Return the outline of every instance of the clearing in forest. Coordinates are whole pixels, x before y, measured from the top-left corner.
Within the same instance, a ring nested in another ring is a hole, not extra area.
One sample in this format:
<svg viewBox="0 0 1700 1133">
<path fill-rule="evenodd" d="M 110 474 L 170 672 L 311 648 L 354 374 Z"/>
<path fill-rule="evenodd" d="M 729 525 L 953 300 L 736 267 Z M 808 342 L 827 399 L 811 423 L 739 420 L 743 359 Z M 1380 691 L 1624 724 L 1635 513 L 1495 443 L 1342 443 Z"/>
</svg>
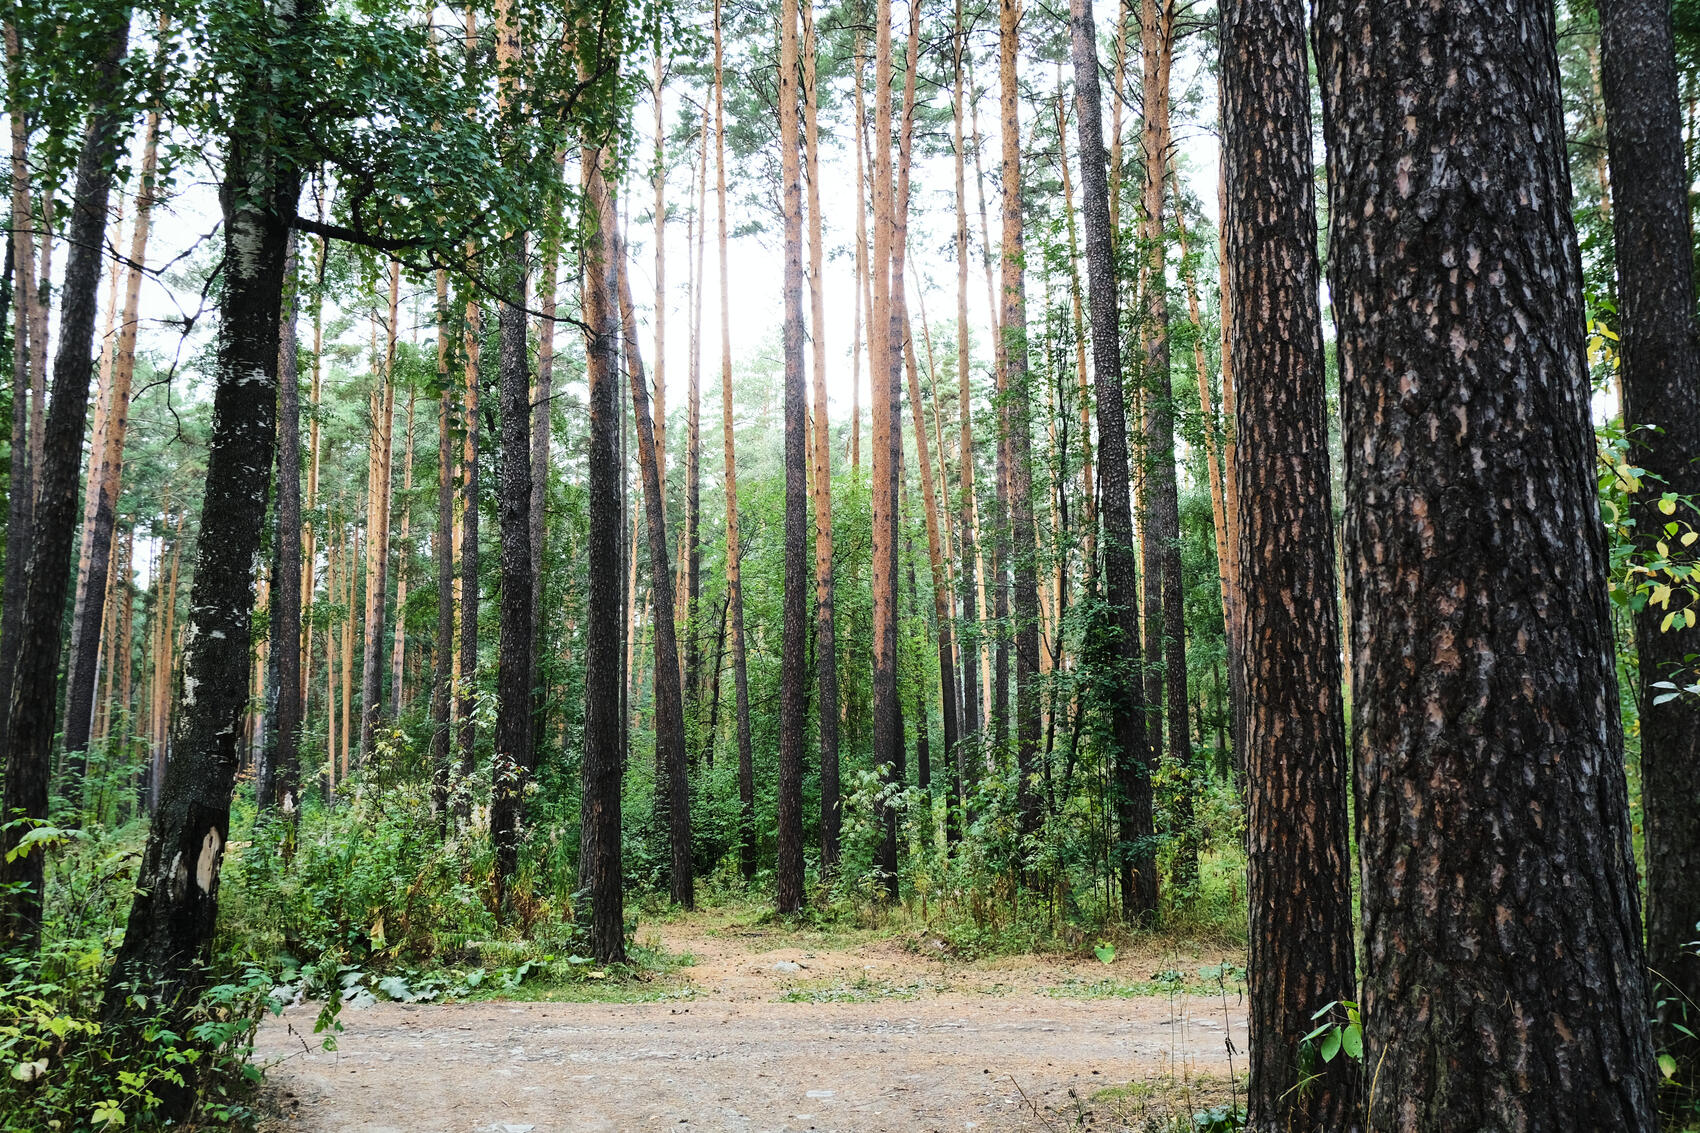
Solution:
<svg viewBox="0 0 1700 1133">
<path fill-rule="evenodd" d="M 963 963 L 927 936 L 857 940 L 750 924 L 712 912 L 661 925 L 650 941 L 690 963 L 649 983 L 610 985 L 599 1002 L 560 1002 L 546 986 L 527 999 L 437 1004 L 384 1003 L 346 1012 L 337 1051 L 324 1053 L 311 1038 L 314 1005 L 293 1007 L 261 1028 L 257 1057 L 270 1065 L 268 1132 L 314 1133 L 566 1133 L 687 1128 L 748 1131 L 883 1131 L 1146 1128 L 1230 1104 L 1243 1092 L 1245 1029 L 1238 954 L 1221 949 L 1148 943 L 1126 946 L 1111 960 L 1025 956 Z"/>
</svg>

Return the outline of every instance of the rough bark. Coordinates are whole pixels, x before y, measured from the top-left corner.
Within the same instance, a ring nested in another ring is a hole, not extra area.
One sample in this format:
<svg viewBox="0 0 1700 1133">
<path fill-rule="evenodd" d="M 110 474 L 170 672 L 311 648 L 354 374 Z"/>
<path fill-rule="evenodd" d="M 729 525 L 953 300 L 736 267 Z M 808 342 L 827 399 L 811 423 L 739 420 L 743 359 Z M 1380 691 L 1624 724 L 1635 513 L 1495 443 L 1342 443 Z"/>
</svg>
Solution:
<svg viewBox="0 0 1700 1133">
<path fill-rule="evenodd" d="M 497 895 L 500 902 L 517 866 L 522 833 L 524 788 L 534 767 L 531 681 L 534 626 L 531 534 L 531 407 L 526 296 L 528 268 L 524 235 L 515 234 L 506 248 L 505 292 L 498 312 L 499 358 L 500 463 L 498 497 L 501 592 L 499 608 L 496 713 L 492 762 L 491 836 L 495 851 Z"/>
<path fill-rule="evenodd" d="M 437 618 L 433 652 L 434 667 L 432 713 L 433 808 L 441 822 L 446 822 L 450 774 L 451 710 L 453 695 L 454 615 L 454 391 L 448 375 L 450 323 L 447 272 L 440 270 L 436 273 L 437 377 L 441 390 L 439 406 L 437 522 L 433 538 L 436 572 Z"/>
<path fill-rule="evenodd" d="M 270 129 L 285 129 L 303 91 L 293 82 L 311 6 L 283 4 L 273 15 L 275 61 L 256 76 L 256 94 L 236 103 L 224 190 L 225 250 L 211 440 L 183 667 L 180 714 L 124 937 L 108 979 L 104 1010 L 109 1020 L 132 1023 L 161 1008 L 182 1013 L 204 981 L 216 924 L 219 871 L 228 836 L 230 798 L 237 762 L 236 742 L 249 679 L 255 559 L 259 551 L 276 435 L 280 316 L 289 230 L 300 188 L 301 172 L 280 157 Z M 181 1119 L 193 1097 L 192 1088 L 166 1093 L 167 1114 Z"/>
<path fill-rule="evenodd" d="M 784 537 L 777 824 L 776 906 L 780 912 L 797 912 L 804 905 L 801 795 L 802 753 L 806 738 L 808 569 L 806 551 L 809 498 L 806 469 L 808 460 L 807 399 L 804 371 L 802 185 L 799 159 L 798 0 L 781 0 L 778 84 L 784 248 L 783 286 L 784 444 L 785 482 Z"/>
<path fill-rule="evenodd" d="M 1330 178 L 1330 283 L 1339 333 L 1346 468 L 1345 533 L 1364 952 L 1365 1066 L 1376 1068 L 1368 1124 L 1377 1130 L 1656 1128 L 1644 969 L 1588 403 L 1580 264 L 1571 212 L 1552 6 L 1531 1 L 1491 6 L 1452 2 L 1421 8 L 1322 0 L 1315 19 Z M 1252 300 L 1235 290 L 1236 321 L 1247 319 Z"/>
<path fill-rule="evenodd" d="M 1133 535 L 1126 414 L 1121 372 L 1121 350 L 1111 194 L 1106 174 L 1095 34 L 1089 0 L 1071 0 L 1071 51 L 1075 76 L 1081 175 L 1082 217 L 1086 251 L 1094 386 L 1099 442 L 1099 513 L 1103 527 L 1103 582 L 1108 624 L 1102 656 L 1092 662 L 1108 666 L 1109 715 L 1113 728 L 1116 819 L 1119 843 L 1115 855 L 1124 917 L 1145 920 L 1157 911 L 1151 775 L 1153 758 L 1146 731 L 1137 604 L 1138 564 Z"/>
<path fill-rule="evenodd" d="M 1616 254 L 1624 421 L 1636 443 L 1634 462 L 1649 473 L 1630 500 L 1642 554 L 1653 560 L 1669 519 L 1658 508 L 1664 491 L 1700 498 L 1700 339 L 1695 322 L 1693 268 L 1688 228 L 1688 179 L 1683 148 L 1670 5 L 1652 0 L 1601 0 L 1601 77 L 1616 207 L 1612 213 Z M 1664 681 L 1683 687 L 1696 682 L 1693 656 L 1700 653 L 1700 630 L 1687 626 L 1680 613 L 1666 630 L 1667 608 L 1648 604 L 1635 615 L 1635 637 L 1640 659 L 1641 776 L 1647 868 L 1646 935 L 1659 1046 L 1677 1051 L 1688 1078 L 1700 1056 L 1700 1043 L 1675 1028 L 1679 1023 L 1694 1031 L 1700 1003 L 1700 961 L 1691 945 L 1700 919 L 1700 815 L 1687 803 L 1700 765 L 1700 699 L 1654 687 Z"/>
<path fill-rule="evenodd" d="M 587 213 L 593 226 L 582 252 L 584 267 L 583 303 L 589 400 L 588 504 L 584 744 L 581 804 L 580 885 L 588 897 L 592 952 L 600 962 L 615 962 L 624 958 L 623 888 L 621 858 L 621 787 L 623 768 L 620 746 L 619 689 L 621 680 L 620 547 L 623 523 L 620 505 L 621 470 L 618 456 L 621 416 L 617 393 L 617 338 L 614 273 L 602 227 L 612 228 L 613 210 L 602 168 L 604 151 L 586 144 L 580 157 Z M 582 924 L 587 911 L 577 911 Z"/>
<path fill-rule="evenodd" d="M 893 284 L 901 286 L 901 277 L 893 275 L 891 123 L 891 58 L 890 0 L 880 0 L 876 7 L 875 102 L 872 156 L 873 249 L 870 270 L 873 293 L 869 317 L 872 467 L 873 765 L 889 780 L 901 762 L 903 745 L 897 676 L 897 581 L 896 566 L 898 463 L 901 439 L 893 436 L 893 408 L 899 396 L 890 359 L 900 345 L 891 343 L 892 331 L 902 326 L 890 319 Z M 895 819 L 890 806 L 882 804 L 880 817 L 887 830 L 875 855 L 882 891 L 888 901 L 897 897 Z"/>
<path fill-rule="evenodd" d="M 815 649 L 820 770 L 822 875 L 830 876 L 838 864 L 841 821 L 839 753 L 837 647 L 834 619 L 835 592 L 833 538 L 831 453 L 826 382 L 827 360 L 824 291 L 824 238 L 820 204 L 820 175 L 815 23 L 812 2 L 802 5 L 803 39 L 804 127 L 805 132 L 813 384 L 813 478 L 815 613 Z"/>
<path fill-rule="evenodd" d="M 277 482 L 274 503 L 275 523 L 270 600 L 268 710 L 271 719 L 266 731 L 268 749 L 262 761 L 256 791 L 260 807 L 275 805 L 283 815 L 292 819 L 297 810 L 299 775 L 299 734 L 303 712 L 300 675 L 301 600 L 302 557 L 298 340 L 296 334 L 296 237 L 290 235 L 283 272 L 284 290 L 279 319 Z"/>
<path fill-rule="evenodd" d="M 1015 650 L 1015 753 L 1018 778 L 1017 801 L 1021 833 L 1025 836 L 1038 832 L 1041 819 L 1040 799 L 1034 785 L 1040 730 L 1039 679 L 1040 657 L 1035 525 L 1032 500 L 1031 418 L 1024 269 L 1023 194 L 1020 158 L 1019 96 L 1017 83 L 1019 11 L 1015 0 L 1000 0 L 1000 91 L 1003 120 L 1002 139 L 1002 316 L 1000 320 L 1004 359 L 1004 403 L 1009 469 L 1009 568 L 1013 579 L 1011 640 Z"/>
<path fill-rule="evenodd" d="M 37 483 L 21 622 L 12 652 L 15 657 L 6 739 L 4 788 L 0 814 L 38 820 L 46 819 L 54 733 L 58 724 L 56 686 L 63 634 L 63 618 L 77 528 L 78 485 L 87 412 L 108 197 L 127 119 L 122 107 L 121 72 L 129 38 L 129 8 L 112 9 L 93 43 L 98 51 L 97 94 L 92 98 L 76 166 L 68 255 L 61 291 L 59 351 L 55 359 L 52 404 L 40 436 L 39 460 L 31 459 Z M 26 829 L 13 824 L 0 835 L 0 882 L 23 885 L 4 902 L 6 938 L 30 948 L 39 940 L 44 856 L 40 850 L 7 859 Z"/>
<path fill-rule="evenodd" d="M 1340 637 L 1328 444 L 1326 373 L 1321 326 L 1304 0 L 1229 0 L 1221 8 L 1223 120 L 1229 206 L 1223 222 L 1225 256 L 1233 290 L 1261 314 L 1236 326 L 1229 345 L 1241 384 L 1235 427 L 1240 477 L 1251 488 L 1234 557 L 1245 564 L 1247 595 L 1247 750 L 1250 1053 L 1249 1128 L 1261 1131 L 1351 1128 L 1358 1119 L 1359 1068 L 1343 1057 L 1325 1064 L 1301 1048 L 1300 1040 L 1316 1026 L 1315 1013 L 1329 1003 L 1356 997 Z"/>
</svg>

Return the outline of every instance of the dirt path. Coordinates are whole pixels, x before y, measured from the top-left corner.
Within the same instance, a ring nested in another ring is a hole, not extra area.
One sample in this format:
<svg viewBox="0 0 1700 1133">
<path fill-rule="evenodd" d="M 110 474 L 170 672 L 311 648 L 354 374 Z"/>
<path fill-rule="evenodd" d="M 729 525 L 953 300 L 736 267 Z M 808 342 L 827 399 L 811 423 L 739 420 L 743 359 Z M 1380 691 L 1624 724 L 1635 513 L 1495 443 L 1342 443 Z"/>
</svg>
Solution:
<svg viewBox="0 0 1700 1133">
<path fill-rule="evenodd" d="M 842 949 L 810 948 L 788 935 L 691 928 L 662 929 L 665 946 L 697 959 L 661 1003 L 488 1002 L 441 1005 L 381 1004 L 342 1015 L 346 1029 L 335 1054 L 319 1051 L 311 1040 L 312 1006 L 293 1008 L 261 1030 L 259 1056 L 282 1061 L 267 1075 L 280 1116 L 270 1127 L 316 1133 L 575 1133 L 600 1130 L 874 1131 L 1064 1129 L 1091 1115 L 1089 1128 L 1116 1129 L 1153 1104 L 1188 1110 L 1228 1100 L 1227 1027 L 1239 1052 L 1246 1046 L 1239 998 L 1191 996 L 1087 997 L 1096 988 L 1132 989 L 1151 974 L 1152 956 L 1120 958 L 1110 966 L 1025 960 L 979 965 L 941 964 L 885 941 Z"/>
</svg>

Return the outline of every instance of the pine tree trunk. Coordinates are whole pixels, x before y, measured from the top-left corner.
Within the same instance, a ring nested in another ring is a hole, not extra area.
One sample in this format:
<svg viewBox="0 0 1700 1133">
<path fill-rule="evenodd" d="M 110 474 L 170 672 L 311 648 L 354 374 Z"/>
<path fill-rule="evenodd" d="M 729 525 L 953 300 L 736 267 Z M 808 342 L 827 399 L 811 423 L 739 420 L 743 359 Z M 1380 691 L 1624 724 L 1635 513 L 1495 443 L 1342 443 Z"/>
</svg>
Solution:
<svg viewBox="0 0 1700 1133">
<path fill-rule="evenodd" d="M 785 462 L 784 569 L 779 720 L 779 774 L 777 808 L 776 906 L 781 913 L 797 912 L 804 905 L 802 829 L 802 753 L 806 738 L 806 684 L 808 567 L 806 553 L 809 495 L 806 481 L 808 456 L 807 399 L 804 371 L 802 186 L 799 159 L 798 0 L 781 0 L 778 88 L 784 240 L 784 456 Z"/>
<path fill-rule="evenodd" d="M 961 556 L 960 593 L 965 638 L 961 649 L 963 710 L 960 741 L 954 754 L 953 767 L 958 804 L 954 823 L 946 827 L 959 835 L 970 827 L 968 796 L 977 779 L 977 759 L 981 716 L 979 655 L 981 646 L 979 590 L 982 586 L 975 535 L 977 530 L 967 291 L 969 268 L 967 203 L 965 194 L 964 83 L 963 56 L 967 49 L 962 0 L 956 0 L 953 45 L 953 107 L 955 238 L 957 269 L 956 309 L 961 531 L 959 549 Z"/>
<path fill-rule="evenodd" d="M 16 27 L 9 21 L 3 24 L 7 56 L 8 108 L 11 147 L 10 160 L 11 246 L 16 278 L 12 359 L 12 412 L 9 457 L 6 569 L 0 588 L 0 751 L 7 747 L 7 723 L 17 652 L 14 646 L 22 629 L 23 608 L 30 549 L 34 491 L 31 465 L 30 406 L 32 347 L 38 292 L 35 279 L 35 233 L 30 179 L 29 128 L 22 107 L 22 48 Z"/>
<path fill-rule="evenodd" d="M 654 616 L 654 696 L 656 763 L 665 773 L 665 786 L 658 782 L 656 791 L 667 791 L 670 850 L 669 884 L 671 901 L 688 910 L 694 907 L 694 881 L 692 861 L 692 830 L 673 587 L 666 535 L 665 498 L 660 475 L 661 455 L 657 447 L 637 334 L 637 319 L 625 263 L 624 248 L 616 233 L 610 233 L 607 253 L 616 265 L 628 380 L 631 388 L 644 495 Z"/>
<path fill-rule="evenodd" d="M 1330 179 L 1330 288 L 1338 327 L 1346 473 L 1345 527 L 1363 934 L 1364 1066 L 1376 1068 L 1368 1125 L 1377 1129 L 1656 1129 L 1647 996 L 1591 431 L 1579 257 L 1571 213 L 1552 6 L 1534 1 L 1492 7 L 1454 2 L 1424 9 L 1321 0 L 1315 22 Z M 1250 297 L 1234 291 L 1237 321 L 1256 309 Z"/>
<path fill-rule="evenodd" d="M 617 398 L 617 333 L 615 303 L 615 267 L 600 231 L 590 236 L 582 253 L 585 267 L 583 298 L 590 414 L 588 492 L 586 663 L 581 812 L 580 886 L 587 894 L 593 955 L 604 963 L 624 958 L 623 886 L 621 860 L 621 784 L 623 776 L 619 686 L 621 678 L 620 545 L 624 523 L 620 507 L 621 471 L 619 461 L 621 415 Z M 601 168 L 606 153 L 587 144 L 582 151 L 581 164 L 587 213 L 604 232 L 613 230 L 613 205 Z"/>
<path fill-rule="evenodd" d="M 441 391 L 439 407 L 437 524 L 433 538 L 436 570 L 437 618 L 433 652 L 434 667 L 432 725 L 433 810 L 446 825 L 450 776 L 451 708 L 453 694 L 454 612 L 454 392 L 449 378 L 448 353 L 450 326 L 447 273 L 441 270 L 436 273 L 437 377 Z"/>
<path fill-rule="evenodd" d="M 74 201 L 69 234 L 71 247 L 61 288 L 60 343 L 54 367 L 53 403 L 44 426 L 40 463 L 31 462 L 39 484 L 33 511 L 28 573 L 16 648 L 6 733 L 5 778 L 0 814 L 36 820 L 46 819 L 54 733 L 58 724 L 56 686 L 63 631 L 63 616 L 77 526 L 78 483 L 88 404 L 100 274 L 110 188 L 127 118 L 122 106 L 121 74 L 129 37 L 129 9 L 121 7 L 106 13 L 106 23 L 95 34 L 102 53 L 94 79 L 96 85 L 76 166 Z M 10 893 L 3 902 L 5 939 L 31 949 L 40 941 L 44 853 L 38 852 L 9 857 L 26 828 L 13 823 L 0 832 L 0 881 L 28 887 Z"/>
<path fill-rule="evenodd" d="M 257 91 L 235 105 L 224 200 L 228 201 L 213 420 L 184 666 L 180 723 L 143 857 L 125 935 L 109 975 L 104 1010 L 108 1020 L 131 1026 L 163 1007 L 182 1018 L 206 976 L 216 922 L 219 869 L 228 837 L 230 800 L 237 760 L 235 746 L 249 675 L 255 560 L 260 548 L 275 442 L 280 320 L 289 231 L 300 189 L 300 172 L 271 152 L 255 118 L 269 123 L 290 112 Z M 275 14 L 272 50 L 283 56 L 273 68 L 295 63 L 301 24 L 311 18 L 310 7 L 285 5 Z M 165 1115 L 182 1119 L 195 1098 L 192 1080 L 186 1088 L 162 1091 Z"/>
<path fill-rule="evenodd" d="M 559 241 L 551 237 L 544 245 L 539 273 L 538 296 L 539 307 L 537 365 L 529 412 L 531 473 L 528 521 L 530 536 L 530 587 L 534 624 L 527 687 L 533 700 L 534 719 L 532 753 L 534 767 L 542 758 L 542 747 L 552 706 L 541 675 L 541 658 L 550 620 L 546 611 L 544 588 L 544 560 L 547 538 L 547 491 L 552 438 L 553 378 L 560 252 Z M 553 175 L 557 182 L 564 177 L 565 153 L 558 154 Z"/>
<path fill-rule="evenodd" d="M 1248 298 L 1263 315 L 1236 327 L 1229 345 L 1242 386 L 1235 429 L 1240 476 L 1252 489 L 1232 557 L 1248 566 L 1247 742 L 1250 1049 L 1249 1129 L 1348 1129 L 1357 1122 L 1359 1069 L 1343 1057 L 1326 1064 L 1309 1061 L 1300 1041 L 1319 1024 L 1312 1015 L 1327 1003 L 1353 999 L 1356 988 L 1348 832 L 1346 755 L 1328 438 L 1326 373 L 1321 326 L 1304 0 L 1231 0 L 1223 6 L 1222 116 L 1229 191 L 1224 253 L 1234 293 Z"/>
<path fill-rule="evenodd" d="M 1071 0 L 1071 48 L 1076 84 L 1083 226 L 1085 238 L 1099 452 L 1099 513 L 1103 526 L 1103 590 L 1107 608 L 1097 638 L 1087 643 L 1087 668 L 1103 672 L 1114 743 L 1114 804 L 1118 843 L 1115 856 L 1124 918 L 1148 920 L 1157 910 L 1152 787 L 1153 757 L 1146 732 L 1137 605 L 1138 563 L 1134 543 L 1129 476 L 1128 432 L 1121 372 L 1121 347 L 1111 195 L 1105 169 L 1095 34 L 1089 0 Z"/>
<path fill-rule="evenodd" d="M 498 310 L 500 447 L 498 507 L 500 532 L 499 564 L 501 581 L 498 635 L 497 700 L 492 771 L 491 835 L 496 859 L 495 881 L 498 904 L 505 905 L 507 885 L 517 868 L 526 784 L 535 766 L 532 680 L 535 670 L 534 564 L 531 533 L 533 500 L 531 440 L 533 416 L 528 358 L 528 236 L 522 231 L 508 235 L 504 249 L 503 297 Z M 496 21 L 499 103 L 506 114 L 523 71 L 518 24 L 511 0 L 497 0 Z"/>
<path fill-rule="evenodd" d="M 869 317 L 872 450 L 873 765 L 889 783 L 901 764 L 903 743 L 897 674 L 897 593 L 896 554 L 900 436 L 894 436 L 895 406 L 899 396 L 892 359 L 902 347 L 891 340 L 902 324 L 892 320 L 893 285 L 901 286 L 901 277 L 890 270 L 894 258 L 891 141 L 891 0 L 880 0 L 876 6 L 875 103 L 872 154 L 873 250 L 870 271 L 873 292 Z M 875 856 L 882 896 L 889 902 L 897 898 L 895 809 L 884 802 L 878 807 L 885 832 Z"/>
<path fill-rule="evenodd" d="M 1645 558 L 1660 558 L 1656 545 L 1670 520 L 1658 507 L 1663 492 L 1675 492 L 1690 500 L 1700 495 L 1700 352 L 1694 309 L 1693 265 L 1687 226 L 1687 186 L 1669 5 L 1648 0 L 1605 0 L 1600 4 L 1602 85 L 1617 206 L 1613 215 L 1617 262 L 1625 426 L 1640 443 L 1631 461 L 1649 473 L 1630 501 Z M 1648 604 L 1636 613 L 1635 638 L 1640 657 L 1641 772 L 1647 866 L 1646 933 L 1659 1047 L 1676 1051 L 1685 1067 L 1678 1080 L 1690 1082 L 1700 1043 L 1676 1027 L 1694 1028 L 1693 1003 L 1700 1002 L 1700 960 L 1690 945 L 1700 918 L 1700 816 L 1687 804 L 1700 763 L 1700 701 L 1689 693 L 1670 697 L 1662 682 L 1684 688 L 1698 681 L 1692 658 L 1700 651 L 1700 631 L 1662 605 Z"/>
<path fill-rule="evenodd" d="M 831 453 L 826 384 L 827 359 L 824 289 L 824 237 L 821 217 L 816 37 L 812 2 L 802 5 L 804 109 L 806 158 L 814 418 L 813 423 L 813 469 L 815 615 L 816 707 L 820 757 L 821 831 L 821 873 L 829 878 L 836 869 L 840 854 L 841 809 L 840 794 L 837 647 L 834 619 L 835 587 L 834 574 Z"/>
<path fill-rule="evenodd" d="M 1022 836 L 1038 833 L 1041 807 L 1033 782 L 1040 733 L 1038 609 L 1035 526 L 1032 503 L 1031 423 L 1024 272 L 1023 193 L 1020 158 L 1019 94 L 1017 85 L 1018 13 L 1015 0 L 1000 0 L 1000 80 L 1003 123 L 1002 136 L 1003 231 L 1002 236 L 1002 317 L 1000 321 L 1004 355 L 1005 421 L 1009 467 L 1009 568 L 1013 576 L 1012 640 L 1015 648 L 1017 805 Z"/>
<path fill-rule="evenodd" d="M 367 496 L 367 533 L 361 686 L 359 757 L 363 762 L 371 753 L 383 702 L 383 627 L 388 585 L 389 537 L 393 469 L 394 365 L 396 350 L 400 264 L 392 260 L 389 275 L 389 293 L 381 376 L 372 392 L 371 455 Z"/>
<path fill-rule="evenodd" d="M 852 349 L 852 410 L 849 442 L 853 483 L 859 485 L 861 480 L 861 415 L 860 390 L 861 337 L 865 324 L 870 362 L 869 383 L 872 396 L 874 345 L 872 283 L 870 273 L 867 216 L 870 204 L 869 181 L 873 172 L 864 161 L 865 135 L 867 120 L 864 89 L 866 84 L 866 58 L 862 29 L 856 30 L 853 54 L 855 122 L 851 146 L 855 153 L 856 187 L 855 271 L 856 309 L 855 329 L 857 337 Z"/>
<path fill-rule="evenodd" d="M 479 497 L 481 311 L 475 298 L 467 302 L 465 310 L 465 368 L 464 381 L 460 555 L 460 630 L 457 717 L 459 723 L 458 774 L 464 780 L 472 774 L 477 734 L 472 719 L 476 701 L 480 594 Z M 462 819 L 471 801 L 463 798 L 456 803 Z"/>
<path fill-rule="evenodd" d="M 686 666 L 684 689 L 688 726 L 688 756 L 693 763 L 706 745 L 712 763 L 712 732 L 704 734 L 700 717 L 701 683 L 700 617 L 701 575 L 700 527 L 701 519 L 701 364 L 703 325 L 703 294 L 705 278 L 706 201 L 708 154 L 707 145 L 712 119 L 705 107 L 699 154 L 698 189 L 691 223 L 694 228 L 694 264 L 691 288 L 690 351 L 687 410 L 685 584 L 687 607 Z"/>
<path fill-rule="evenodd" d="M 288 241 L 283 272 L 284 287 L 280 319 L 277 473 L 270 604 L 269 661 L 272 669 L 267 706 L 270 721 L 264 732 L 268 740 L 255 791 L 260 807 L 274 806 L 292 821 L 298 806 L 299 762 L 299 734 L 303 711 L 300 692 L 301 581 L 302 567 L 298 340 L 296 334 L 297 298 L 297 240 L 292 231 Z"/>
<path fill-rule="evenodd" d="M 751 745 L 739 536 L 730 333 L 730 303 L 727 253 L 728 235 L 728 200 L 726 174 L 721 8 L 716 0 L 714 20 L 715 38 L 715 102 L 719 261 L 721 305 L 721 367 L 723 436 L 727 527 L 725 568 L 730 605 L 731 638 L 735 687 L 740 803 L 739 835 L 741 871 L 747 885 L 753 883 L 757 866 L 754 823 L 754 775 Z"/>
</svg>

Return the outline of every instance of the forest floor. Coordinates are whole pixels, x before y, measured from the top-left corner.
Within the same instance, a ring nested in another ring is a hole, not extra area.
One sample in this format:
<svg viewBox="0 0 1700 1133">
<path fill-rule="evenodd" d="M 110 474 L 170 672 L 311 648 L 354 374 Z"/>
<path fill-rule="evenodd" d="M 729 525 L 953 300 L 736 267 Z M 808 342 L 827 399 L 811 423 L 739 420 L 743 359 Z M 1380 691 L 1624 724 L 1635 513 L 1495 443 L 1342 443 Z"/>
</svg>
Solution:
<svg viewBox="0 0 1700 1133">
<path fill-rule="evenodd" d="M 1094 957 L 1022 956 L 963 962 L 927 933 L 857 937 L 788 929 L 738 914 L 712 910 L 660 924 L 642 937 L 685 963 L 647 984 L 609 984 L 598 1002 L 551 1002 L 549 989 L 524 989 L 528 999 L 434 1004 L 381 1003 L 345 1012 L 336 1052 L 322 1052 L 312 1034 L 315 1005 L 294 1006 L 262 1026 L 256 1058 L 268 1066 L 265 1133 L 567 1133 L 685 1128 L 748 1131 L 1140 1130 L 1190 1127 L 1192 1113 L 1231 1104 L 1243 1085 L 1246 1043 L 1243 994 L 1236 978 L 1244 956 L 1229 949 L 1154 941 L 1124 945 L 1108 965 Z"/>
</svg>

